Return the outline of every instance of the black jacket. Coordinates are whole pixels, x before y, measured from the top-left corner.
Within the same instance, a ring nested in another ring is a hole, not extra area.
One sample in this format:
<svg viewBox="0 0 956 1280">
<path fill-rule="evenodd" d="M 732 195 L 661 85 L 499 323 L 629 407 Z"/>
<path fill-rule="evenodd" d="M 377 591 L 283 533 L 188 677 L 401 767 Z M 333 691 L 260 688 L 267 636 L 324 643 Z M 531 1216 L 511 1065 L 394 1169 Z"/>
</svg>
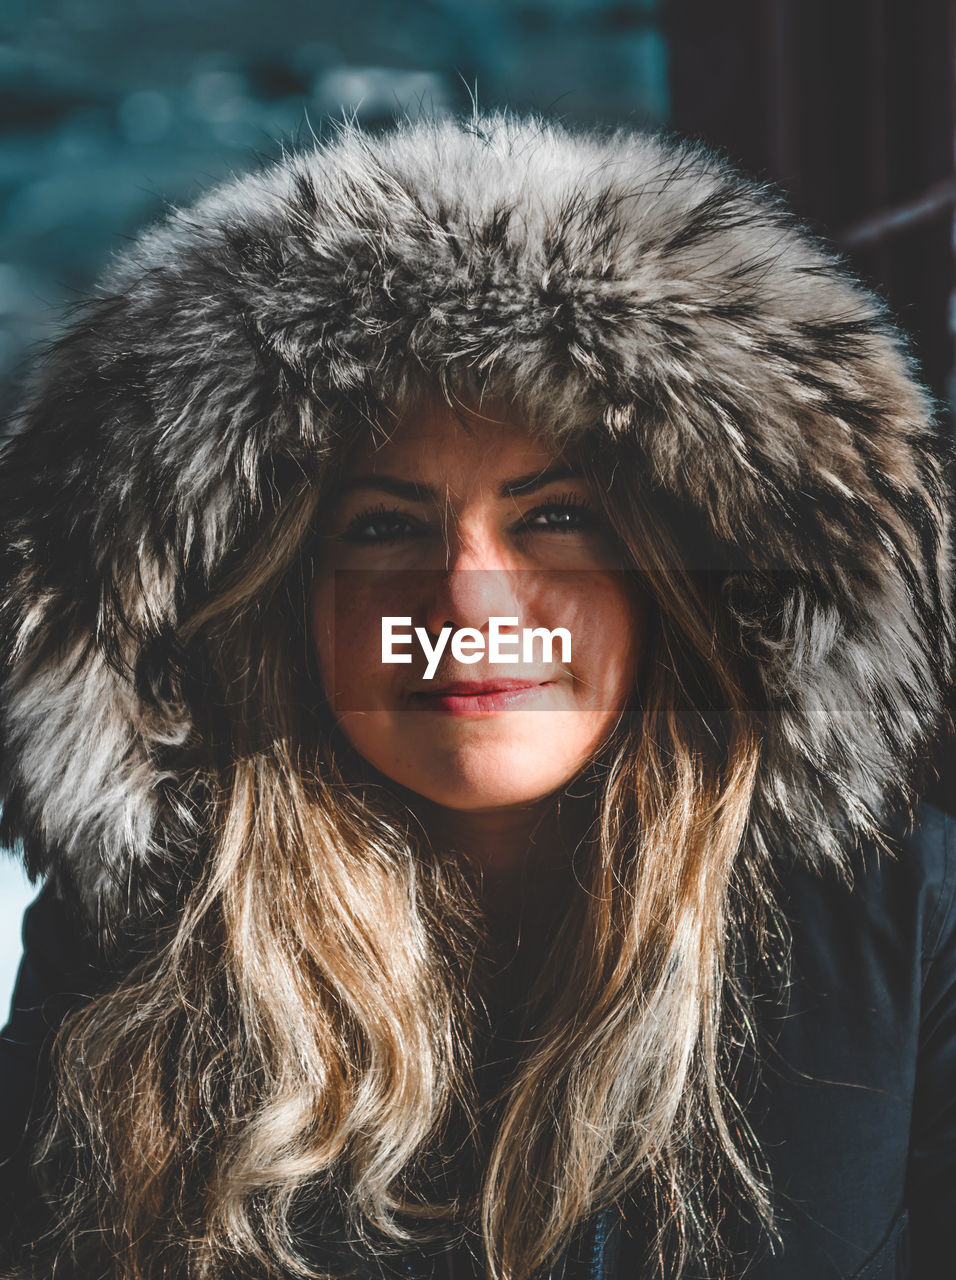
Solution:
<svg viewBox="0 0 956 1280">
<path fill-rule="evenodd" d="M 747 1112 L 770 1166 L 782 1240 L 776 1247 L 747 1230 L 732 1241 L 735 1271 L 753 1280 L 945 1280 L 956 1268 L 956 821 L 924 804 L 915 829 L 899 817 L 889 827 L 898 839 L 898 856 L 891 860 L 870 849 L 859 855 L 852 891 L 829 870 L 822 877 L 798 865 L 785 877 L 782 897 L 792 936 L 791 984 L 778 1000 L 758 1002 L 762 1051 L 758 1085 Z M 45 888 L 24 916 L 24 953 L 9 1022 L 0 1037 L 0 1204 L 8 1243 L 42 1220 L 22 1141 L 32 1103 L 47 1089 L 43 1051 L 65 1010 L 97 986 L 97 975 L 61 903 Z M 621 1228 L 608 1215 L 585 1232 L 567 1269 L 591 1280 L 625 1280 L 655 1274 L 645 1255 L 649 1242 L 644 1218 L 637 1207 Z"/>
</svg>

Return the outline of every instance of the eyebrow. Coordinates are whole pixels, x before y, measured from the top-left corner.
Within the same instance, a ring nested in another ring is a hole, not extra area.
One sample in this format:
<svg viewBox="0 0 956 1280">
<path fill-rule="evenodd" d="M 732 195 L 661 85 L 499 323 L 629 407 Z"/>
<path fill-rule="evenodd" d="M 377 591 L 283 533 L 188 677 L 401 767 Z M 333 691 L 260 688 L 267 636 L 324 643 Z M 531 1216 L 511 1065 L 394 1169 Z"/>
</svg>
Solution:
<svg viewBox="0 0 956 1280">
<path fill-rule="evenodd" d="M 352 477 L 343 483 L 339 492 L 343 494 L 358 489 L 377 490 L 404 500 L 419 503 L 433 502 L 439 500 L 439 493 L 433 487 L 386 474 L 367 473 Z M 501 498 L 513 498 L 527 495 L 558 481 L 583 478 L 581 471 L 573 466 L 562 464 L 525 474 L 503 482 L 498 492 Z"/>
</svg>

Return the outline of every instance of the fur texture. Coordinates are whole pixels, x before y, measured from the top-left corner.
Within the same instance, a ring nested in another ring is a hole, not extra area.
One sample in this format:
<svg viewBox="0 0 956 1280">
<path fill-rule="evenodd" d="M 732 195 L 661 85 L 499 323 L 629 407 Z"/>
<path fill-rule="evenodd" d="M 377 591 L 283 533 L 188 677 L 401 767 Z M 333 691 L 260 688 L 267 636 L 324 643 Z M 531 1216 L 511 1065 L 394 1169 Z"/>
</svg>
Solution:
<svg viewBox="0 0 956 1280">
<path fill-rule="evenodd" d="M 877 830 L 888 803 L 901 798 L 914 752 L 936 719 L 949 666 L 949 551 L 942 463 L 929 405 L 883 307 L 795 222 L 776 196 L 698 146 L 633 133 L 569 135 L 556 125 L 501 117 L 406 126 L 381 139 L 346 129 L 330 144 L 223 187 L 143 236 L 48 355 L 3 446 L 1 488 L 3 836 L 21 842 L 30 872 L 52 871 L 108 939 L 162 898 L 170 879 L 201 849 L 205 752 L 210 749 L 166 660 L 170 639 L 305 477 L 314 477 L 348 424 L 399 398 L 412 380 L 491 386 L 516 398 L 534 424 L 561 437 L 591 431 L 612 442 L 633 474 L 634 496 L 652 491 L 673 514 L 672 537 L 681 554 L 718 573 L 750 669 L 765 740 L 747 841 L 756 856 L 789 844 L 811 861 L 839 857 L 853 837 Z"/>
</svg>

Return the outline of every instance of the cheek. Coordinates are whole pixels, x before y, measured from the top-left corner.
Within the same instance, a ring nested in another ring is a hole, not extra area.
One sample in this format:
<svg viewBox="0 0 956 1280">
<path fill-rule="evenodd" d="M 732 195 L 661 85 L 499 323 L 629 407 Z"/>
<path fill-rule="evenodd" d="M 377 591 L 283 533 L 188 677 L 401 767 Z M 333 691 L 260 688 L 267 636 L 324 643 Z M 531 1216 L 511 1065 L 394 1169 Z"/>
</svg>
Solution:
<svg viewBox="0 0 956 1280">
<path fill-rule="evenodd" d="M 646 627 L 648 603 L 632 582 L 621 575 L 604 575 L 592 574 L 580 590 L 571 590 L 562 605 L 561 614 L 572 636 L 572 660 L 570 666 L 579 705 L 596 714 L 605 713 L 612 718 L 620 711 L 635 688 Z"/>
<path fill-rule="evenodd" d="M 316 652 L 323 693 L 336 715 L 373 706 L 403 667 L 383 665 L 381 659 L 381 631 L 382 599 L 371 584 L 342 573 L 320 572 L 312 584 L 309 603 L 311 633 Z"/>
</svg>

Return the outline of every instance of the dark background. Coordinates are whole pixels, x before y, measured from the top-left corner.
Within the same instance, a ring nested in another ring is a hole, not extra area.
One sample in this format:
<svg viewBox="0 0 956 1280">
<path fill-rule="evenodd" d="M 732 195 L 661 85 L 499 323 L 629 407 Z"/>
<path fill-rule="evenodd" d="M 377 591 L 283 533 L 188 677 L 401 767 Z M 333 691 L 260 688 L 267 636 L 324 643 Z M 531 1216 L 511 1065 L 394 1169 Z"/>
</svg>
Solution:
<svg viewBox="0 0 956 1280">
<path fill-rule="evenodd" d="M 610 122 L 667 127 L 705 138 L 745 168 L 787 188 L 798 211 L 842 247 L 855 269 L 885 297 L 912 338 L 916 355 L 948 425 L 953 387 L 954 72 L 956 0 L 384 0 L 2 0 L 0 30 L 0 404 L 10 406 L 19 372 L 31 351 L 52 332 L 65 304 L 82 296 L 114 250 L 168 205 L 188 201 L 212 182 L 277 155 L 283 143 L 308 143 L 345 112 L 370 128 L 385 127 L 396 114 L 470 110 L 473 93 L 480 107 L 533 108 L 575 123 Z M 945 781 L 928 783 L 934 799 L 950 806 L 956 793 L 956 754 L 945 744 L 938 750 Z"/>
</svg>

